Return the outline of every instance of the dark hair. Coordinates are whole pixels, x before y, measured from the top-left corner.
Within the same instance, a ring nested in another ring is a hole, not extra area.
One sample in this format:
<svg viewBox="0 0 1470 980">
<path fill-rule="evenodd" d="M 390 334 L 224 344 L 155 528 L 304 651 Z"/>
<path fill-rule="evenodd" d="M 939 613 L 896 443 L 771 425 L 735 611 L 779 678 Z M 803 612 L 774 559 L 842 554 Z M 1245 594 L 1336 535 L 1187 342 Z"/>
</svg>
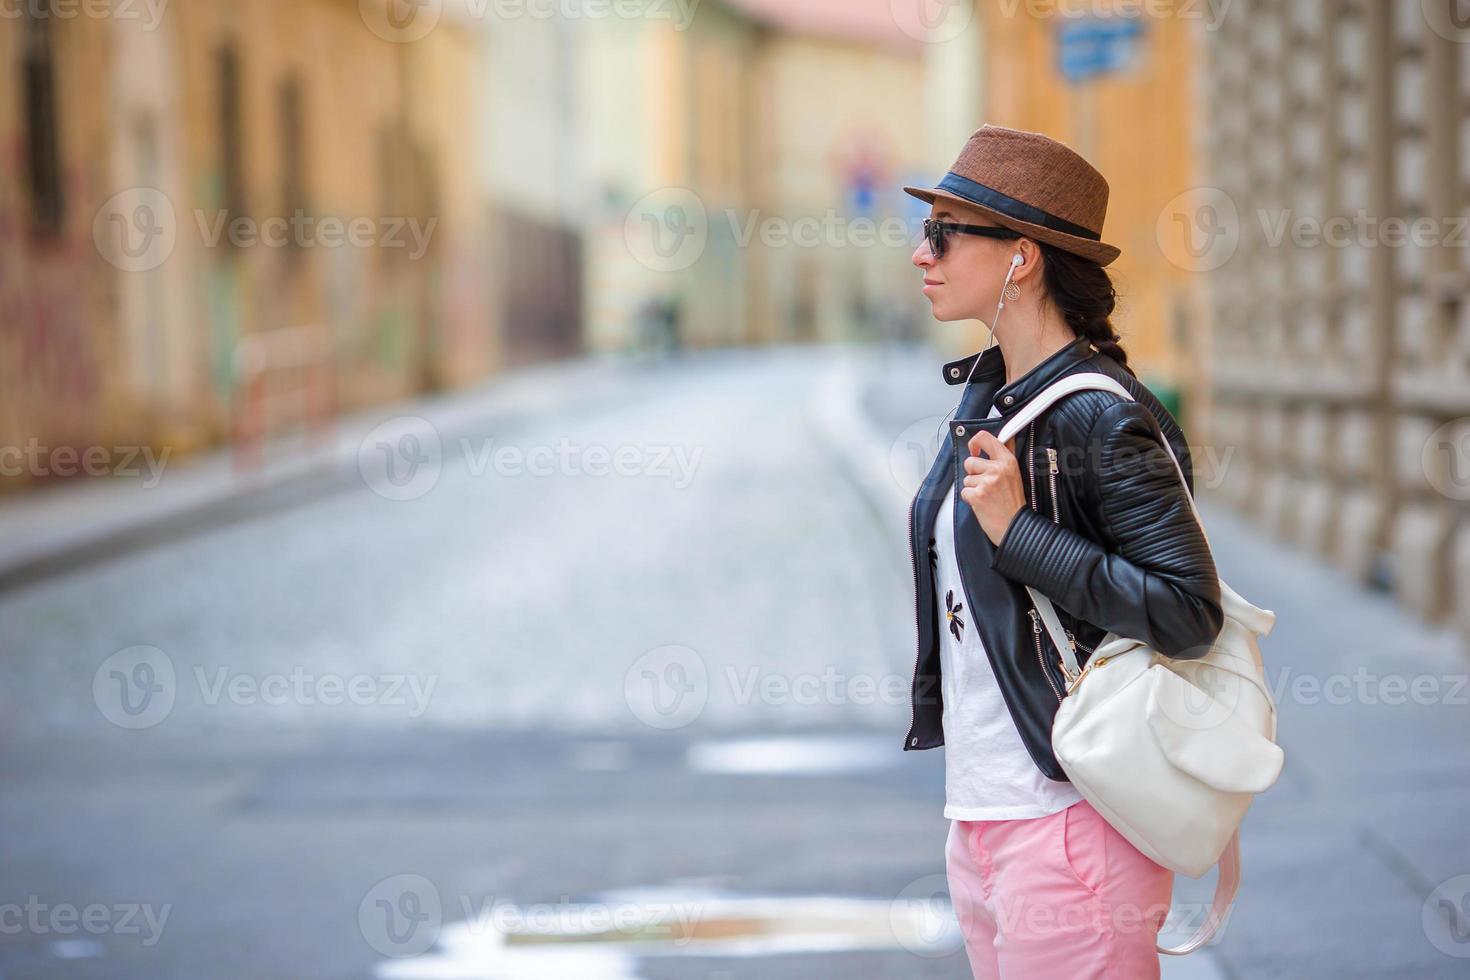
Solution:
<svg viewBox="0 0 1470 980">
<path fill-rule="evenodd" d="M 1132 374 L 1136 374 L 1127 363 L 1127 356 L 1120 344 L 1121 337 L 1115 332 L 1110 320 L 1116 304 L 1116 290 L 1106 270 L 1096 262 L 1048 244 L 1037 242 L 1044 260 L 1043 284 L 1047 299 L 1055 306 L 1078 336 L 1087 338 L 1099 349 L 1110 356 Z"/>
</svg>

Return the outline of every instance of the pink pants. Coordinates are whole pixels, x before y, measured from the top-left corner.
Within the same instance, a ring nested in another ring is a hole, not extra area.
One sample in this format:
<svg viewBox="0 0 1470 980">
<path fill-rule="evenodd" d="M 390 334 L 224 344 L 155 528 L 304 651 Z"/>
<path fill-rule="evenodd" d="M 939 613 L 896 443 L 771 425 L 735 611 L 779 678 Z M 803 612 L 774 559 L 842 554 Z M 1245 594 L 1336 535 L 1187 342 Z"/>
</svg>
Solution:
<svg viewBox="0 0 1470 980">
<path fill-rule="evenodd" d="M 945 850 L 949 887 L 975 980 L 1045 980 L 1049 978 L 1155 980 L 1160 976 L 1156 937 L 1170 909 L 1174 873 L 1146 857 L 1084 800 L 1044 817 L 991 821 L 952 821 Z"/>
</svg>

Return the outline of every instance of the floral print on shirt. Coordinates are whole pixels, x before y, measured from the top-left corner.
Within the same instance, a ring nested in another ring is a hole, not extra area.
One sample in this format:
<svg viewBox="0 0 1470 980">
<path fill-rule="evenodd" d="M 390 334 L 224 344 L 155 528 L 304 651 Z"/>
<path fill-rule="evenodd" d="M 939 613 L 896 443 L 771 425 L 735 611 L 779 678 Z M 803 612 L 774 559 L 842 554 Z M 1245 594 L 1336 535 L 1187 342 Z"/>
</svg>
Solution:
<svg viewBox="0 0 1470 980">
<path fill-rule="evenodd" d="M 963 609 L 963 603 L 955 603 L 953 590 L 946 590 L 946 612 L 950 631 L 958 643 L 962 641 L 962 635 L 965 624 L 960 615 Z"/>
</svg>

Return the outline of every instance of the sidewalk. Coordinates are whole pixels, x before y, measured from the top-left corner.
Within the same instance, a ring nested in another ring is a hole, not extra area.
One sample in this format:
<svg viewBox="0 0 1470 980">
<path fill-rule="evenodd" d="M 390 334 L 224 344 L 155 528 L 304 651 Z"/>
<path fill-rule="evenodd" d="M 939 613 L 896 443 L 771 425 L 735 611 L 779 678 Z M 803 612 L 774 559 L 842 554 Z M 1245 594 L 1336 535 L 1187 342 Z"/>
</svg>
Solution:
<svg viewBox="0 0 1470 980">
<path fill-rule="evenodd" d="M 165 458 L 155 482 L 141 461 L 134 466 L 141 475 L 78 479 L 71 483 L 0 496 L 0 592 L 112 555 L 182 534 L 364 482 L 359 456 L 374 449 L 366 440 L 386 424 L 417 419 L 426 421 L 447 447 L 452 436 L 475 424 L 505 425 L 569 401 L 591 400 L 618 371 L 637 370 L 639 358 L 608 356 L 552 362 L 512 370 L 468 389 L 377 406 L 337 419 L 320 445 L 275 444 L 262 447 L 263 464 L 251 469 L 238 468 L 229 445 L 177 460 Z"/>
<path fill-rule="evenodd" d="M 1188 957 L 1163 957 L 1164 977 L 1290 978 L 1463 977 L 1470 966 L 1470 826 L 1463 818 L 1470 806 L 1470 650 L 1454 629 L 1425 627 L 1383 593 L 1366 590 L 1335 569 L 1271 537 L 1200 486 L 1198 502 L 1222 577 L 1245 598 L 1276 613 L 1278 621 L 1261 646 L 1278 711 L 1278 738 L 1287 760 L 1279 782 L 1254 802 L 1242 830 L 1242 885 L 1233 911 L 1215 944 Z M 942 354 L 911 346 L 854 355 L 826 384 L 828 397 L 847 396 L 847 406 L 824 411 L 824 439 L 840 441 L 904 552 L 907 505 L 935 448 L 932 434 L 959 396 L 939 375 Z M 1175 903 L 1206 903 L 1215 886 L 1213 871 L 1200 880 L 1176 877 Z"/>
</svg>

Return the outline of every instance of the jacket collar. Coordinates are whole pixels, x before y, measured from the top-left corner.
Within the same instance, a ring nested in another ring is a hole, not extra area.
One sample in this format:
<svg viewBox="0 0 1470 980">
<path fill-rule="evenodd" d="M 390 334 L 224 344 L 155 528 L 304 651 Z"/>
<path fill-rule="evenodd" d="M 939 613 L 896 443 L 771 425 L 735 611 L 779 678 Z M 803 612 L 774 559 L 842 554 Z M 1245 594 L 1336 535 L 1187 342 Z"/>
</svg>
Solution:
<svg viewBox="0 0 1470 980">
<path fill-rule="evenodd" d="M 1031 397 L 1068 372 L 1077 364 L 1087 359 L 1097 350 L 1088 338 L 1079 336 L 1072 342 L 1050 355 L 1020 377 L 998 389 L 994 397 L 994 405 L 1003 417 L 1021 408 Z M 943 370 L 945 382 L 952 385 L 964 383 L 978 357 L 980 362 L 974 369 L 973 381 L 987 380 L 992 382 L 1005 377 L 1005 367 L 1000 346 L 994 345 L 981 352 L 944 364 Z"/>
</svg>

